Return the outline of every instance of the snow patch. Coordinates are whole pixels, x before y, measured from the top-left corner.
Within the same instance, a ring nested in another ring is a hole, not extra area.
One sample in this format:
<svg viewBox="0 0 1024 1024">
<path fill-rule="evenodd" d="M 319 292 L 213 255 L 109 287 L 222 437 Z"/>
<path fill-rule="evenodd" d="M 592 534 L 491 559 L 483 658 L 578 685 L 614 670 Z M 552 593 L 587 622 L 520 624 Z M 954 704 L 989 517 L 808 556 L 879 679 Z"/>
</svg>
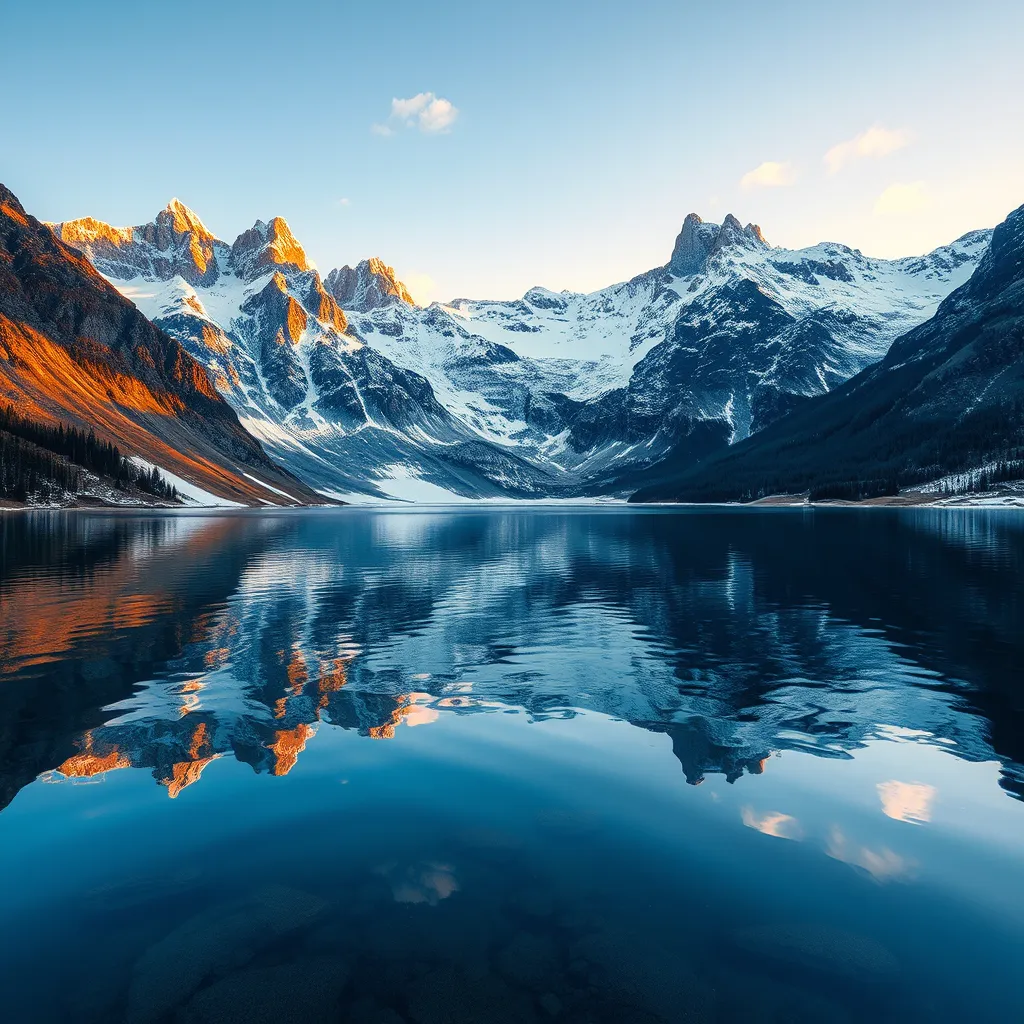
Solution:
<svg viewBox="0 0 1024 1024">
<path fill-rule="evenodd" d="M 184 479 L 161 466 L 157 466 L 137 456 L 132 456 L 131 461 L 140 468 L 151 471 L 156 467 L 164 479 L 176 488 L 180 498 L 197 506 L 206 507 L 221 507 L 246 508 L 245 504 L 217 496 Z"/>
</svg>

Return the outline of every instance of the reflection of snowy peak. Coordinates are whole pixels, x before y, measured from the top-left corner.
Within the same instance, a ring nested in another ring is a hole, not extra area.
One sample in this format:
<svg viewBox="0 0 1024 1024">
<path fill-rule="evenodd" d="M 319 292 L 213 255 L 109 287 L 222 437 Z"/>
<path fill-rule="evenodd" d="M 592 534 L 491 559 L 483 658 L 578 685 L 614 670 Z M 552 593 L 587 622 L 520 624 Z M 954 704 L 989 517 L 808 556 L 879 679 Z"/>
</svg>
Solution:
<svg viewBox="0 0 1024 1024">
<path fill-rule="evenodd" d="M 103 274 L 207 365 L 219 388 L 275 458 L 326 492 L 541 496 L 624 492 L 636 472 L 669 454 L 695 456 L 754 432 L 811 396 L 830 389 L 882 356 L 895 338 L 931 315 L 942 298 L 969 277 L 991 234 L 977 231 L 924 257 L 885 262 L 829 242 L 796 252 L 768 246 L 758 228 L 729 217 L 719 226 L 688 215 L 666 266 L 588 295 L 533 288 L 517 301 L 462 301 L 417 308 L 392 269 L 376 258 L 320 276 L 282 219 L 258 223 L 229 245 L 214 238 L 194 214 L 175 200 L 149 225 L 123 230 L 85 219 L 55 226 L 62 239 L 84 251 Z"/>
</svg>

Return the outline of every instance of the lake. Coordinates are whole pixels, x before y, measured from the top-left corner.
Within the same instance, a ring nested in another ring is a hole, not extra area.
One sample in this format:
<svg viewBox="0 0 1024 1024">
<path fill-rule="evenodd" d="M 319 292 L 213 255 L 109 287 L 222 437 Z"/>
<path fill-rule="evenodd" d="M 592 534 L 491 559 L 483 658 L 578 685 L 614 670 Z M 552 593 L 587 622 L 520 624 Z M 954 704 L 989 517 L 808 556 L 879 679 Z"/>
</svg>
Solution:
<svg viewBox="0 0 1024 1024">
<path fill-rule="evenodd" d="M 0 516 L 0 923 L 0 1019 L 11 1022 L 475 1024 L 484 1023 L 1024 1021 L 1024 513 L 973 509 L 685 509 L 476 507 L 286 512 L 16 513 Z"/>
</svg>

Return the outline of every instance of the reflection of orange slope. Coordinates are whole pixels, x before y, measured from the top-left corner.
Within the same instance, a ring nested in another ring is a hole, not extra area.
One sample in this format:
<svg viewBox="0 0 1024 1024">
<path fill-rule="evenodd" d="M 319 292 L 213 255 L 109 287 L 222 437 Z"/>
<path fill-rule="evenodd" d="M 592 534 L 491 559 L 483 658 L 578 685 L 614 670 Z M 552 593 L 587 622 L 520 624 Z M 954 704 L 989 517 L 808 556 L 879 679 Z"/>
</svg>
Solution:
<svg viewBox="0 0 1024 1024">
<path fill-rule="evenodd" d="M 0 660 L 0 675 L 56 660 L 78 640 L 92 636 L 145 626 L 170 609 L 169 599 L 165 595 L 147 594 L 127 594 L 111 592 L 104 580 L 88 600 L 68 604 L 60 586 L 45 580 L 19 585 L 17 602 L 0 596 L 0 631 L 12 652 L 17 652 L 17 657 Z"/>
<path fill-rule="evenodd" d="M 175 614 L 174 603 L 169 594 L 135 592 L 143 579 L 173 579 L 175 571 L 221 545 L 234 528 L 227 519 L 211 519 L 182 543 L 173 542 L 173 523 L 167 522 L 164 535 L 170 539 L 141 555 L 127 548 L 105 571 L 80 579 L 72 596 L 60 575 L 19 579 L 15 600 L 8 589 L 0 589 L 0 633 L 11 656 L 0 660 L 0 675 L 15 673 L 27 667 L 56 661 L 80 645 L 101 638 L 109 639 L 120 632 L 146 626 L 163 616 Z M 199 642 L 199 620 L 191 628 L 193 642 Z M 215 621 L 204 615 L 205 627 L 211 628 Z"/>
<path fill-rule="evenodd" d="M 199 722 L 194 731 L 189 751 L 190 759 L 195 760 L 199 758 L 203 748 L 209 745 L 207 722 Z"/>
<path fill-rule="evenodd" d="M 297 762 L 298 756 L 305 748 L 307 740 L 315 734 L 315 727 L 304 723 L 288 730 L 280 730 L 274 733 L 274 742 L 268 746 L 275 756 L 272 774 L 279 776 L 287 775 Z"/>
<path fill-rule="evenodd" d="M 105 753 L 97 753 L 94 749 L 93 735 L 91 731 L 84 735 L 82 752 L 69 758 L 56 769 L 59 773 L 70 778 L 89 778 L 116 769 L 131 767 L 131 760 L 114 745 Z"/>
<path fill-rule="evenodd" d="M 331 661 L 321 660 L 319 667 L 318 689 L 321 695 L 317 707 L 318 712 L 327 707 L 331 694 L 340 691 L 347 683 L 347 661 L 342 658 L 336 658 Z"/>
<path fill-rule="evenodd" d="M 319 667 L 319 673 L 318 688 L 321 693 L 328 693 L 340 691 L 347 683 L 347 660 L 342 658 L 336 658 L 331 661 L 321 661 Z"/>
<path fill-rule="evenodd" d="M 434 708 L 427 705 L 435 699 L 428 693 L 412 692 L 414 693 L 397 695 L 395 699 L 399 706 L 391 713 L 389 721 L 379 726 L 371 727 L 367 732 L 372 739 L 390 739 L 395 737 L 397 726 L 403 723 L 411 727 L 432 723 L 439 718 L 439 712 Z"/>
<path fill-rule="evenodd" d="M 297 696 L 302 693 L 308 678 L 308 673 L 304 656 L 301 650 L 295 647 L 287 663 L 286 670 L 289 682 L 289 687 L 293 696 Z"/>
<path fill-rule="evenodd" d="M 171 776 L 160 780 L 161 784 L 168 787 L 168 795 L 172 800 L 184 789 L 191 785 L 199 779 L 202 772 L 208 764 L 217 759 L 221 755 L 213 755 L 209 757 L 193 761 L 176 763 L 171 766 Z"/>
<path fill-rule="evenodd" d="M 172 764 L 170 776 L 159 779 L 161 784 L 167 786 L 169 797 L 173 799 L 184 789 L 198 781 L 205 767 L 221 755 L 214 753 L 203 754 L 212 749 L 207 721 L 198 722 L 193 731 L 188 752 L 188 760 Z"/>
</svg>

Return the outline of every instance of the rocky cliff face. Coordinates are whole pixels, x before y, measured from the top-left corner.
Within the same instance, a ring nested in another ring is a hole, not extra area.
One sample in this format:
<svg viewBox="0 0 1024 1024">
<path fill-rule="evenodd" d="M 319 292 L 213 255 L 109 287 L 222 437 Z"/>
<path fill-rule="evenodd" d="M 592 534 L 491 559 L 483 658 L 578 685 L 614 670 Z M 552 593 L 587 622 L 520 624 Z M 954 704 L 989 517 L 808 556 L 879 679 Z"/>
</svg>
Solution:
<svg viewBox="0 0 1024 1024">
<path fill-rule="evenodd" d="M 375 259 L 333 270 L 322 279 L 283 221 L 259 222 L 230 245 L 210 237 L 198 217 L 173 202 L 152 224 L 125 230 L 83 220 L 56 225 L 55 231 L 90 257 L 98 269 L 200 360 L 247 426 L 289 467 L 329 493 L 534 496 L 630 492 L 636 475 L 672 452 L 698 458 L 758 431 L 815 395 L 824 393 L 885 354 L 894 338 L 927 318 L 950 291 L 968 278 L 988 244 L 989 232 L 975 232 L 924 257 L 884 262 L 831 242 L 794 252 L 769 246 L 758 227 L 729 216 L 719 226 L 688 215 L 666 265 L 589 296 L 534 288 L 516 302 L 479 302 L 463 299 L 419 309 L 390 267 Z"/>
<path fill-rule="evenodd" d="M 0 185 L 0 394 L 22 413 L 41 420 L 60 420 L 85 428 L 217 497 L 247 503 L 311 500 L 312 493 L 269 461 L 257 442 L 240 426 L 237 416 L 217 392 L 206 371 L 176 340 L 157 328 L 95 271 L 81 253 L 56 238 L 49 228 L 27 215 L 14 195 Z M 170 209 L 153 227 L 146 255 L 164 267 L 209 275 L 209 239 Z M 105 252 L 125 254 L 126 237 L 94 222 L 82 222 L 76 231 Z"/>
<path fill-rule="evenodd" d="M 414 302 L 403 283 L 397 279 L 394 269 L 375 257 L 358 263 L 356 267 L 345 266 L 331 271 L 324 282 L 327 289 L 342 308 L 362 312 L 367 312 L 384 306 L 402 304 L 413 306 Z"/>
<path fill-rule="evenodd" d="M 336 296 L 341 296 L 352 312 L 401 308 L 415 316 L 411 298 L 390 267 L 375 259 L 334 271 L 324 281 L 282 219 L 259 221 L 230 244 L 208 237 L 195 213 L 175 214 L 186 227 L 173 244 L 181 262 L 198 249 L 205 259 L 186 267 L 166 259 L 156 227 L 176 211 L 174 202 L 150 224 L 121 230 L 90 220 L 56 224 L 53 231 L 81 249 L 103 274 L 160 326 L 178 338 L 207 369 L 219 392 L 235 407 L 243 423 L 276 458 L 328 496 L 394 494 L 393 481 L 424 494 L 531 495 L 547 491 L 547 471 L 484 439 L 439 402 L 431 385 L 422 375 L 371 347 L 354 331 Z"/>
<path fill-rule="evenodd" d="M 759 226 L 748 223 L 745 229 L 733 215 L 728 215 L 722 225 L 706 223 L 695 213 L 689 213 L 685 219 L 680 233 L 677 238 L 668 265 L 669 272 L 678 277 L 687 277 L 704 272 L 712 256 L 729 246 L 743 245 L 752 248 L 768 248 Z"/>
<path fill-rule="evenodd" d="M 949 477 L 1013 479 L 1024 477 L 1024 210 L 1022 206 L 995 229 L 973 275 L 939 305 L 934 317 L 895 340 L 882 360 L 735 448 L 715 454 L 702 465 L 677 464 L 638 492 L 638 500 L 722 500 L 755 498 L 775 493 L 809 493 L 819 497 L 864 498 L 912 487 L 939 490 L 950 485 Z M 951 266 L 959 253 L 942 251 L 933 263 Z"/>
</svg>

